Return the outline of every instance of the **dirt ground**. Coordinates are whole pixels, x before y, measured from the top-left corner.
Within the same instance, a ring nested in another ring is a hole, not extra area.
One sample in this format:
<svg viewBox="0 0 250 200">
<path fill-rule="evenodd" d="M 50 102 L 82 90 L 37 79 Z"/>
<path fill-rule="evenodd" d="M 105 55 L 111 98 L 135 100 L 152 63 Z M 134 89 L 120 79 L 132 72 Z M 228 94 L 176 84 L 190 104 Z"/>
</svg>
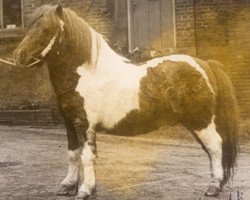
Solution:
<svg viewBox="0 0 250 200">
<path fill-rule="evenodd" d="M 250 200 L 250 141 L 246 141 L 241 144 L 241 152 L 238 162 L 238 169 L 233 182 L 225 188 L 219 197 L 214 198 L 210 198 L 203 196 L 209 182 L 209 161 L 206 155 L 200 147 L 198 143 L 193 140 L 184 129 L 180 127 L 174 128 L 165 128 L 143 136 L 131 137 L 112 136 L 103 134 L 99 134 L 97 143 L 98 147 L 98 158 L 96 163 L 97 185 L 97 200 L 157 200 L 161 199 L 168 200 L 205 200 L 212 199 L 229 200 L 231 194 L 231 200 Z M 62 126 L 52 127 L 14 127 L 0 126 L 0 200 L 71 200 L 75 198 L 71 197 L 57 197 L 56 194 L 59 184 L 66 174 L 67 168 L 67 144 L 65 130 Z M 179 137 L 173 137 L 176 133 Z"/>
</svg>

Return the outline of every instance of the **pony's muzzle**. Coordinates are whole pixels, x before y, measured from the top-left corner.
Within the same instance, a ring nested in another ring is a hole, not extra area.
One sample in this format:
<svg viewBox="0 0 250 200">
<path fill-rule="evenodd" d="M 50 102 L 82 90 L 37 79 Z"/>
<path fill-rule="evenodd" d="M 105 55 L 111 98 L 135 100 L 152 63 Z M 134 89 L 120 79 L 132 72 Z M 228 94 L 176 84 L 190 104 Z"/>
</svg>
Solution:
<svg viewBox="0 0 250 200">
<path fill-rule="evenodd" d="M 24 67 L 28 65 L 34 61 L 32 57 L 33 56 L 30 56 L 27 52 L 27 51 L 16 49 L 14 52 L 13 57 L 16 65 L 22 67 Z"/>
</svg>

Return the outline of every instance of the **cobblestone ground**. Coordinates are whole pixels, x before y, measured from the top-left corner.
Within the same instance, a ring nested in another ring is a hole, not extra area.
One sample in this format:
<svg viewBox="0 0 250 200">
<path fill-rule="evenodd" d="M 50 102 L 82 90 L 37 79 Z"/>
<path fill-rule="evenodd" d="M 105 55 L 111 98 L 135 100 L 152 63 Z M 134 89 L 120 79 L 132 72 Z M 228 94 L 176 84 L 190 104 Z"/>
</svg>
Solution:
<svg viewBox="0 0 250 200">
<path fill-rule="evenodd" d="M 98 134 L 98 158 L 96 163 L 97 185 L 97 200 L 157 200 L 161 199 L 168 200 L 204 200 L 213 199 L 228 200 L 230 196 L 232 200 L 250 200 L 250 142 L 246 141 L 241 144 L 241 153 L 238 162 L 238 169 L 233 182 L 225 188 L 219 197 L 213 198 L 204 197 L 204 192 L 209 182 L 209 166 L 207 156 L 196 142 L 188 135 L 187 131 L 180 127 L 175 128 L 168 128 L 159 130 L 144 136 L 130 137 L 113 136 L 102 134 Z M 67 168 L 67 145 L 66 136 L 64 128 L 60 126 L 54 127 L 14 127 L 0 126 L 0 200 L 70 200 L 75 199 L 72 197 L 57 197 L 56 194 L 59 184 L 66 174 Z"/>
</svg>

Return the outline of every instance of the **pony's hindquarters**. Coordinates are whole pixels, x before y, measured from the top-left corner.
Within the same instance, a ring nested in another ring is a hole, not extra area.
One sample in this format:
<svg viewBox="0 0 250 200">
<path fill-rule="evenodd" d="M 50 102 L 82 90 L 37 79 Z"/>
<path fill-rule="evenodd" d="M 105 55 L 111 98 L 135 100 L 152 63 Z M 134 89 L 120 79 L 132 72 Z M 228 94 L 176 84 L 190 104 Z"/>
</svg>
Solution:
<svg viewBox="0 0 250 200">
<path fill-rule="evenodd" d="M 187 62 L 164 61 L 155 68 L 148 68 L 147 76 L 141 80 L 140 97 L 140 109 L 155 116 L 174 118 L 176 121 L 180 122 L 190 130 L 200 130 L 207 127 L 211 120 L 214 113 L 215 106 L 214 95 L 202 74 Z"/>
<path fill-rule="evenodd" d="M 147 76 L 142 79 L 141 84 L 141 100 L 140 105 L 141 109 L 153 114 L 158 113 L 172 113 L 175 118 L 190 130 L 196 134 L 198 140 L 202 145 L 209 156 L 211 162 L 212 176 L 211 182 L 206 194 L 212 196 L 218 195 L 221 188 L 229 179 L 233 173 L 237 151 L 238 114 L 237 107 L 232 85 L 230 80 L 222 70 L 216 61 L 203 62 L 197 59 L 190 64 L 184 61 L 180 61 L 176 62 L 166 61 L 160 64 L 155 68 L 148 69 Z M 166 115 L 158 115 L 163 117 Z M 190 65 L 195 63 L 195 66 Z"/>
<path fill-rule="evenodd" d="M 222 163 L 224 174 L 223 181 L 222 179 L 221 186 L 227 183 L 234 172 L 234 168 L 236 163 L 236 158 L 238 150 L 238 140 L 239 122 L 238 118 L 239 116 L 237 107 L 237 103 L 235 98 L 234 91 L 232 84 L 228 76 L 224 72 L 221 68 L 222 67 L 220 63 L 216 61 L 210 60 L 208 63 L 214 74 L 217 80 L 218 90 L 216 98 L 215 119 L 216 128 L 220 135 L 222 139 Z"/>
<path fill-rule="evenodd" d="M 238 150 L 237 140 L 238 130 L 238 113 L 237 106 L 231 81 L 223 71 L 221 68 L 222 67 L 220 63 L 216 61 L 208 61 L 208 63 L 215 79 L 214 85 L 216 89 L 216 93 L 213 99 L 214 99 L 213 117 L 210 123 L 204 128 L 200 129 L 194 131 L 198 137 L 198 141 L 202 144 L 210 159 L 211 165 L 211 172 L 212 178 L 210 184 L 206 193 L 206 195 L 210 196 L 214 196 L 218 195 L 223 186 L 229 181 L 234 172 L 235 163 Z"/>
</svg>

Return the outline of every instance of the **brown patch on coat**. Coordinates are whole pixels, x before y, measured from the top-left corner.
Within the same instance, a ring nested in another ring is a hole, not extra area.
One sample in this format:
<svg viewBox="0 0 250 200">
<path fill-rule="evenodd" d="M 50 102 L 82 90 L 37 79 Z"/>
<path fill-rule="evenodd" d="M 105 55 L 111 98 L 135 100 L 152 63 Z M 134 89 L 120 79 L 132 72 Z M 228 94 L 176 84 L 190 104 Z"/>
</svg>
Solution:
<svg viewBox="0 0 250 200">
<path fill-rule="evenodd" d="M 212 93 L 209 89 L 205 80 L 200 73 L 188 64 L 184 62 L 179 62 L 165 61 L 157 66 L 156 68 L 149 68 L 148 71 L 147 76 L 143 78 L 141 82 L 140 105 L 142 112 L 155 113 L 165 113 L 160 116 L 172 117 L 167 115 L 169 113 L 190 130 L 199 130 L 206 127 L 211 121 L 212 116 L 214 113 L 215 101 Z"/>
<path fill-rule="evenodd" d="M 188 64 L 184 62 L 179 62 L 165 61 L 154 68 L 148 68 L 147 75 L 142 78 L 140 85 L 140 92 L 139 96 L 140 102 L 140 110 L 133 110 L 113 128 L 110 132 L 123 135 L 131 135 L 145 133 L 156 129 L 164 125 L 174 125 L 178 123 L 181 123 L 191 131 L 203 129 L 211 122 L 215 107 L 215 99 L 204 78 L 200 73 Z M 208 65 L 204 67 L 205 69 Z"/>
</svg>

